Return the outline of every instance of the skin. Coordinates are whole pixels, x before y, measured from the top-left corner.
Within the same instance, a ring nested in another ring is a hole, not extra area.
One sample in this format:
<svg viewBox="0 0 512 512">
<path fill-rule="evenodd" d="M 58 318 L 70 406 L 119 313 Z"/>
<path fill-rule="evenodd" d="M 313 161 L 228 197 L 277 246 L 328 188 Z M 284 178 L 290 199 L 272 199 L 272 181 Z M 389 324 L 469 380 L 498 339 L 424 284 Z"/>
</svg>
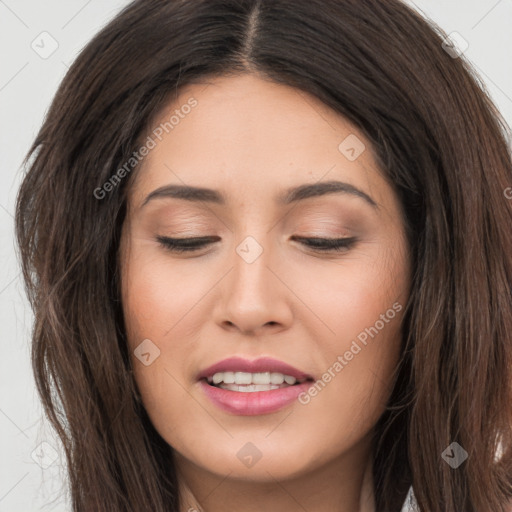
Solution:
<svg viewBox="0 0 512 512">
<path fill-rule="evenodd" d="M 370 441 L 373 428 L 385 407 L 400 352 L 402 308 L 307 405 L 296 402 L 274 413 L 245 417 L 222 411 L 205 396 L 196 378 L 199 371 L 227 357 L 274 357 L 320 379 L 363 330 L 373 325 L 396 303 L 405 306 L 409 292 L 410 272 L 401 205 L 376 165 L 369 142 L 355 127 L 315 98 L 303 92 L 250 75 L 217 78 L 185 87 L 163 110 L 155 127 L 193 96 L 199 102 L 147 155 L 129 190 L 128 211 L 121 238 L 122 298 L 134 375 L 145 407 L 157 431 L 174 449 L 184 503 L 182 509 L 215 512 L 228 510 L 261 511 L 306 510 L 310 512 L 373 512 Z M 354 195 L 339 193 L 305 199 L 283 207 L 274 198 L 289 187 L 337 179 L 355 186 L 373 199 L 377 207 Z M 155 198 L 142 205 L 150 192 L 168 184 L 184 184 L 217 189 L 227 196 L 226 205 L 166 197 Z M 158 235 L 173 237 L 217 236 L 219 241 L 193 253 L 175 254 L 155 240 Z M 342 252 L 320 253 L 292 239 L 292 235 L 329 238 L 356 236 L 356 244 Z M 337 146 L 352 133 L 367 147 L 357 159 L 350 162 Z M 250 265 L 235 250 L 248 235 L 261 245 L 263 253 Z M 144 339 L 149 339 L 161 352 L 147 367 L 132 352 Z M 256 446 L 262 458 L 251 467 L 246 467 L 236 455 L 248 441 Z"/>
</svg>

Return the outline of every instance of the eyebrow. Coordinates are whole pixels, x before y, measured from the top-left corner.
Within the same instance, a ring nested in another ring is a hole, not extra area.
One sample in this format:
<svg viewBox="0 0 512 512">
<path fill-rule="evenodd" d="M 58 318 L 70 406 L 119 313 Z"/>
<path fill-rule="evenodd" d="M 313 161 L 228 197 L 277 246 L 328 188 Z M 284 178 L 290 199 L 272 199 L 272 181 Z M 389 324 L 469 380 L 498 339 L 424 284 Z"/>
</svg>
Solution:
<svg viewBox="0 0 512 512">
<path fill-rule="evenodd" d="M 374 208 L 378 209 L 377 203 L 366 193 L 351 184 L 339 181 L 325 181 L 312 184 L 305 184 L 289 188 L 276 197 L 276 203 L 283 205 L 288 205 L 304 199 L 323 196 L 330 194 L 348 194 L 362 199 Z M 142 203 L 141 208 L 147 204 L 150 200 L 165 198 L 172 198 L 181 199 L 194 202 L 204 202 L 222 205 L 227 203 L 226 197 L 220 191 L 207 188 L 184 185 L 178 185 L 173 184 L 163 186 L 151 192 Z"/>
</svg>

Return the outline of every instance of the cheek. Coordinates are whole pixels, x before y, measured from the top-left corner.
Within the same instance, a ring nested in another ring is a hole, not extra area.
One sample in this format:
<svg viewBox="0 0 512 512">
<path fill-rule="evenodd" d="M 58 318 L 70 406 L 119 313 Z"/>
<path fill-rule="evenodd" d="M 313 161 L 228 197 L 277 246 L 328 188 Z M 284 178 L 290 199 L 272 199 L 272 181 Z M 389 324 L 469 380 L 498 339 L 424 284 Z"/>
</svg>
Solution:
<svg viewBox="0 0 512 512">
<path fill-rule="evenodd" d="M 183 418 L 189 416 L 190 397 L 183 387 L 183 378 L 178 370 L 186 370 L 184 364 L 194 342 L 180 330 L 183 324 L 180 320 L 187 314 L 187 294 L 194 295 L 190 287 L 182 286 L 183 277 L 177 277 L 174 272 L 171 280 L 164 269 L 152 262 L 139 259 L 139 263 L 127 266 L 127 278 L 123 286 L 123 304 L 130 356 L 136 384 L 146 411 L 152 423 L 161 436 L 171 445 L 176 446 L 176 439 L 181 438 L 180 425 L 190 423 Z M 150 352 L 150 364 L 146 365 L 134 354 L 138 353 Z M 143 351 L 138 348 L 144 340 L 149 348 Z M 165 340 L 177 340 L 171 344 Z M 194 436 L 201 434 L 197 431 Z M 177 293 L 181 289 L 184 293 Z"/>
<path fill-rule="evenodd" d="M 177 272 L 167 259 L 154 255 L 154 250 L 149 250 L 142 245 L 133 248 L 123 265 L 122 272 L 122 300 L 129 351 L 135 378 L 146 409 L 151 416 L 161 408 L 163 398 L 170 395 L 174 398 L 180 394 L 180 388 L 174 377 L 176 373 L 172 363 L 183 361 L 194 342 L 187 337 L 186 343 L 173 343 L 171 348 L 163 340 L 175 338 L 178 330 L 180 339 L 184 337 L 180 330 L 185 323 L 179 319 L 184 319 L 190 307 L 189 303 L 198 293 L 195 287 L 199 288 L 197 281 L 182 272 Z M 145 361 L 138 358 L 136 354 L 149 353 Z M 146 347 L 145 351 L 140 350 L 141 345 Z"/>
<path fill-rule="evenodd" d="M 150 248 L 146 243 L 135 244 L 123 265 L 122 290 L 123 308 L 130 355 L 135 379 L 146 410 L 160 434 L 167 439 L 174 439 L 171 434 L 182 422 L 183 416 L 191 405 L 190 395 L 183 387 L 188 368 L 187 363 L 197 349 L 200 337 L 195 333 L 201 329 L 201 321 L 207 313 L 202 310 L 201 297 L 205 296 L 211 284 L 211 277 L 200 278 L 199 266 L 172 261 L 167 254 L 155 254 L 154 246 Z M 143 341 L 148 347 L 150 364 L 146 365 L 134 354 Z"/>
<path fill-rule="evenodd" d="M 128 261 L 124 264 L 122 293 L 128 336 L 132 343 L 142 336 L 147 337 L 153 336 L 157 339 L 161 339 L 166 336 L 172 337 L 173 331 L 180 322 L 185 318 L 193 303 L 198 302 L 198 297 L 205 294 L 205 283 L 200 279 L 196 268 L 192 265 L 182 265 L 172 262 L 170 258 L 165 255 L 155 255 L 154 249 L 148 250 L 134 250 Z"/>
<path fill-rule="evenodd" d="M 374 245 L 375 254 L 369 250 L 352 259 L 348 258 L 316 273 L 314 285 L 309 287 L 308 304 L 326 326 L 321 337 L 312 332 L 311 337 L 315 339 L 322 354 L 324 372 L 317 383 L 302 400 L 304 407 L 304 420 L 315 423 L 317 428 L 336 445 L 343 436 L 339 437 L 340 432 L 357 434 L 370 428 L 382 413 L 391 390 L 393 373 L 400 357 L 401 335 L 401 323 L 408 294 L 408 268 L 405 253 L 398 244 L 395 248 L 378 249 Z M 332 424 L 327 428 L 322 423 L 327 416 Z"/>
<path fill-rule="evenodd" d="M 375 243 L 337 262 L 329 262 L 311 274 L 310 279 L 304 279 L 302 284 L 303 294 L 308 300 L 308 304 L 326 326 L 323 345 L 323 349 L 332 354 L 341 353 L 349 349 L 350 343 L 359 336 L 364 340 L 366 331 L 377 323 L 380 337 L 392 336 L 400 322 L 398 311 L 403 309 L 408 295 L 407 278 L 407 260 L 398 244 L 395 249 Z M 376 353 L 385 350 L 387 345 L 375 347 Z M 395 302 L 400 304 L 393 309 Z"/>
</svg>

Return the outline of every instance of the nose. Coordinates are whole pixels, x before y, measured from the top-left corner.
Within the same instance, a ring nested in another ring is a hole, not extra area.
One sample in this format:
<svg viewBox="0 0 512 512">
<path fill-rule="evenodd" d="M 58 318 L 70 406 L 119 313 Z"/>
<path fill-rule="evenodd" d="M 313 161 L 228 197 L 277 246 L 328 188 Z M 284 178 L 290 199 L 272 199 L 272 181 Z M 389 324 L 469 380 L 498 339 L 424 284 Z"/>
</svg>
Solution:
<svg viewBox="0 0 512 512">
<path fill-rule="evenodd" d="M 271 257 L 271 250 L 253 242 L 247 245 L 241 244 L 232 259 L 231 270 L 221 282 L 218 291 L 218 298 L 216 310 L 216 321 L 223 329 L 257 336 L 269 333 L 275 333 L 289 328 L 292 321 L 291 297 L 292 293 L 285 283 L 286 279 L 282 271 L 283 265 L 276 264 L 276 259 Z"/>
</svg>

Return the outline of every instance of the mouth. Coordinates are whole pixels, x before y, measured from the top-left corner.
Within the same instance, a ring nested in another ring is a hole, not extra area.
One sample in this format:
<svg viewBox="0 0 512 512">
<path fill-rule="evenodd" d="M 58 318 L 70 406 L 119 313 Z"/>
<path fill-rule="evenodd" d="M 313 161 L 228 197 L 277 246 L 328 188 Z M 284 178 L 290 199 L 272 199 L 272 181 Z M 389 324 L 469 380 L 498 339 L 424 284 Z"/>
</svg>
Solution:
<svg viewBox="0 0 512 512">
<path fill-rule="evenodd" d="M 299 370 L 283 362 L 270 358 L 262 358 L 252 361 L 237 357 L 233 357 L 219 362 L 203 370 L 198 376 L 198 380 L 205 394 L 211 402 L 225 412 L 240 415 L 257 415 L 266 414 L 277 411 L 294 402 L 300 394 L 306 391 L 314 380 L 313 376 Z"/>
</svg>

